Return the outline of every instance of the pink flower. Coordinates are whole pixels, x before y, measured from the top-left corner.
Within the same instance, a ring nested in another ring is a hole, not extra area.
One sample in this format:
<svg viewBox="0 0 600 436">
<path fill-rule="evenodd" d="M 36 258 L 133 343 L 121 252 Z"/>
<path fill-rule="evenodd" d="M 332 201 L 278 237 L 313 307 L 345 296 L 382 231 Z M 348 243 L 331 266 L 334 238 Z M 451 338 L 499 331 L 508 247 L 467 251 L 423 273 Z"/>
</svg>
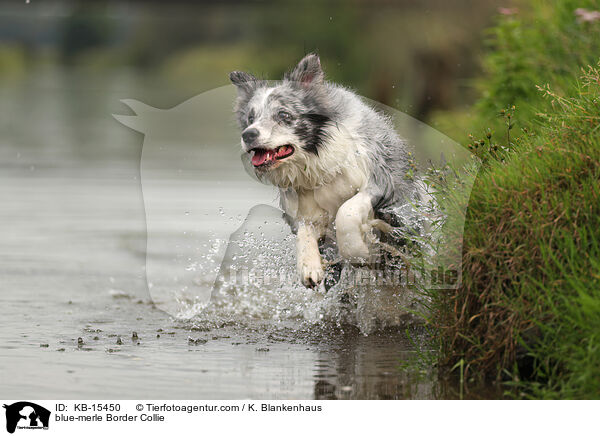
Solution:
<svg viewBox="0 0 600 436">
<path fill-rule="evenodd" d="M 498 10 L 499 13 L 503 15 L 508 15 L 506 16 L 514 15 L 518 13 L 518 8 L 511 8 L 499 7 Z"/>
<path fill-rule="evenodd" d="M 591 22 L 600 20 L 600 11 L 590 11 L 586 9 L 582 8 L 577 8 L 574 12 L 577 18 L 576 19 L 578 23 Z"/>
</svg>

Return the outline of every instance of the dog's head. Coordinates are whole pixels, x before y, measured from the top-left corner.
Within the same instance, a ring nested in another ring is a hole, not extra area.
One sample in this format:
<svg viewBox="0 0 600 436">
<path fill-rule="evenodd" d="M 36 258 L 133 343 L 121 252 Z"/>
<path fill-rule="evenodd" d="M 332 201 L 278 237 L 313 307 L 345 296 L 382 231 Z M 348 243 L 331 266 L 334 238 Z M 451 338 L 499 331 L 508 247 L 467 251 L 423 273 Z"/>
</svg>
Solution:
<svg viewBox="0 0 600 436">
<path fill-rule="evenodd" d="M 241 142 L 243 150 L 251 155 L 251 162 L 258 177 L 266 177 L 273 183 L 280 186 L 286 184 L 290 177 L 314 164 L 327 137 L 327 128 L 332 124 L 333 112 L 327 107 L 326 90 L 323 72 L 318 55 L 310 54 L 303 58 L 293 70 L 285 76 L 282 81 L 269 83 L 259 79 L 248 73 L 235 71 L 230 74 L 230 79 L 239 91 L 235 109 L 238 121 L 242 129 Z"/>
</svg>

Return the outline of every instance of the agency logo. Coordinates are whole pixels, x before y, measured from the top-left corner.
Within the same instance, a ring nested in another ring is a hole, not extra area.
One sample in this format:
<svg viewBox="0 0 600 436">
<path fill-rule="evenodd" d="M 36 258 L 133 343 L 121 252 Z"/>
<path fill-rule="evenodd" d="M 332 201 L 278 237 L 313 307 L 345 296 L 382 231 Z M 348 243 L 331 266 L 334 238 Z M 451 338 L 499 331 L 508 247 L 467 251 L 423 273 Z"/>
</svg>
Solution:
<svg viewBox="0 0 600 436">
<path fill-rule="evenodd" d="M 14 433 L 16 429 L 42 429 L 47 430 L 49 425 L 50 416 L 51 412 L 43 407 L 31 402 L 22 401 L 7 405 L 2 405 L 6 410 L 6 428 L 9 433 Z"/>
</svg>

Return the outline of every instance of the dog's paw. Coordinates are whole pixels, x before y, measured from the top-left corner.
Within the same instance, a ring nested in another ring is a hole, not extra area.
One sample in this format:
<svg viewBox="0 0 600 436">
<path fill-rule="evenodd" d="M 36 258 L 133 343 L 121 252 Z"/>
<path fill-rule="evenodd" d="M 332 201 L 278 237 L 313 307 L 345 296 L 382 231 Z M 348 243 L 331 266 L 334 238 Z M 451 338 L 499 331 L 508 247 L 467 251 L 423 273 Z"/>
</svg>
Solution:
<svg viewBox="0 0 600 436">
<path fill-rule="evenodd" d="M 311 288 L 318 286 L 322 281 L 324 277 L 324 271 L 320 259 L 317 259 L 312 261 L 307 261 L 301 262 L 298 266 L 299 275 L 302 282 L 304 286 Z"/>
</svg>

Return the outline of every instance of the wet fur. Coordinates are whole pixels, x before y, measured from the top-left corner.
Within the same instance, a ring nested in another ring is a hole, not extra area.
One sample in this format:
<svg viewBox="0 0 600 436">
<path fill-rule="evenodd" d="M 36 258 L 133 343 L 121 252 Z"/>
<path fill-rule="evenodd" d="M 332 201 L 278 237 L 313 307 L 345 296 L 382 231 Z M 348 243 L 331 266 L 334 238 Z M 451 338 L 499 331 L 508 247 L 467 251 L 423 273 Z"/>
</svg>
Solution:
<svg viewBox="0 0 600 436">
<path fill-rule="evenodd" d="M 279 187 L 282 207 L 291 220 L 292 227 L 297 233 L 297 260 L 300 279 L 307 286 L 315 286 L 324 279 L 323 263 L 319 250 L 319 240 L 329 235 L 336 240 L 339 253 L 343 258 L 356 263 L 367 263 L 372 253 L 370 236 L 374 227 L 381 227 L 380 218 L 386 218 L 391 207 L 402 204 L 416 196 L 418 191 L 415 183 L 405 177 L 410 166 L 406 145 L 395 132 L 389 119 L 372 108 L 350 90 L 324 80 L 324 75 L 318 56 L 311 54 L 303 58 L 296 67 L 279 82 L 266 82 L 244 72 L 232 72 L 229 77 L 238 90 L 235 112 L 242 130 L 255 129 L 260 133 L 252 144 L 246 144 L 242 139 L 242 148 L 249 153 L 254 148 L 275 149 L 281 145 L 290 144 L 295 148 L 295 153 L 265 169 L 255 168 L 257 176 Z M 281 110 L 292 115 L 291 121 L 280 119 Z"/>
</svg>

